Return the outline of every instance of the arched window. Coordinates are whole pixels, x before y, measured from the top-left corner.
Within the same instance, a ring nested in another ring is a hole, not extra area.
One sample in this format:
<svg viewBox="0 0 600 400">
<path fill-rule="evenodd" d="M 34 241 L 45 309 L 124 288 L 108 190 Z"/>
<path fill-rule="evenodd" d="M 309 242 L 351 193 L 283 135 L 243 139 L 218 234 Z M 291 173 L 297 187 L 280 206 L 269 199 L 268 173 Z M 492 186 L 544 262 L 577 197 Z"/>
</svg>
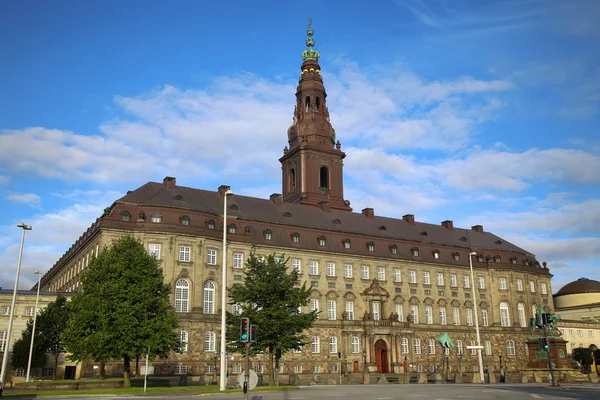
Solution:
<svg viewBox="0 0 600 400">
<path fill-rule="evenodd" d="M 343 239 L 343 244 L 345 249 L 351 249 L 351 243 L 350 239 L 345 239 L 344 241 Z"/>
<path fill-rule="evenodd" d="M 320 341 L 318 336 L 313 336 L 311 339 L 311 352 L 314 353 L 320 353 Z"/>
<path fill-rule="evenodd" d="M 228 233 L 235 234 L 236 232 L 236 225 L 234 224 L 230 224 L 228 227 Z"/>
<path fill-rule="evenodd" d="M 131 215 L 128 211 L 124 211 L 120 213 L 121 221 L 128 222 L 131 220 Z"/>
<path fill-rule="evenodd" d="M 320 188 L 325 189 L 329 189 L 329 172 L 327 167 L 324 166 L 320 168 Z"/>
<path fill-rule="evenodd" d="M 264 236 L 265 240 L 272 240 L 272 231 L 269 229 L 268 229 L 264 231 Z"/>
<path fill-rule="evenodd" d="M 207 228 L 210 229 L 215 229 L 216 225 L 214 221 L 213 220 L 209 220 L 207 223 Z"/>
<path fill-rule="evenodd" d="M 293 193 L 294 191 L 295 193 L 295 184 L 296 178 L 295 169 L 291 168 L 289 174 L 289 192 Z"/>
<path fill-rule="evenodd" d="M 337 354 L 338 350 L 337 339 L 337 337 L 333 336 L 329 338 L 329 353 L 336 354 Z"/>
<path fill-rule="evenodd" d="M 504 302 L 499 303 L 500 314 L 500 318 L 501 326 L 504 327 L 509 327 L 510 325 L 510 318 L 509 307 L 508 303 Z"/>
<path fill-rule="evenodd" d="M 435 354 L 435 340 L 433 339 L 428 339 L 428 354 L 432 355 Z"/>
<path fill-rule="evenodd" d="M 463 345 L 462 340 L 457 340 L 456 343 L 456 349 L 457 355 L 460 354 L 464 355 L 463 349 Z"/>
<path fill-rule="evenodd" d="M 235 304 L 232 304 L 232 314 L 234 315 L 241 316 L 242 314 L 242 308 L 241 304 L 237 303 L 233 303 Z"/>
<path fill-rule="evenodd" d="M 521 327 L 527 327 L 527 324 L 525 310 L 525 305 L 522 303 L 518 303 L 518 313 L 519 323 Z"/>
<path fill-rule="evenodd" d="M 353 336 L 351 340 L 352 349 L 352 353 L 356 354 L 360 353 L 360 342 L 359 337 L 355 336 Z"/>
<path fill-rule="evenodd" d="M 375 246 L 373 242 L 368 242 L 367 244 L 367 248 L 369 252 L 374 252 L 374 248 Z"/>
<path fill-rule="evenodd" d="M 161 223 L 162 221 L 162 215 L 158 213 L 153 213 L 151 217 L 151 222 L 154 223 Z"/>
<path fill-rule="evenodd" d="M 214 306 L 215 286 L 212 281 L 207 281 L 204 286 L 204 295 L 203 312 L 206 314 L 214 314 Z"/>
<path fill-rule="evenodd" d="M 175 297 L 175 312 L 188 312 L 189 298 L 189 285 L 188 281 L 184 279 L 181 279 L 176 282 Z"/>
<path fill-rule="evenodd" d="M 188 332 L 184 330 L 181 330 L 180 333 L 180 345 L 179 347 L 180 351 L 184 352 L 188 350 Z"/>
<path fill-rule="evenodd" d="M 305 101 L 305 112 L 309 112 L 310 110 L 310 97 L 308 96 L 306 96 Z"/>
<path fill-rule="evenodd" d="M 469 347 L 473 347 L 470 350 L 470 354 L 472 355 L 476 355 L 477 353 L 477 349 L 473 348 L 475 345 L 475 341 L 471 340 L 469 342 Z"/>
<path fill-rule="evenodd" d="M 320 112 L 320 97 L 317 97 L 316 100 L 316 110 L 314 111 L 319 112 Z"/>
<path fill-rule="evenodd" d="M 514 356 L 516 354 L 515 347 L 515 342 L 512 340 L 508 340 L 506 343 L 506 354 Z"/>
<path fill-rule="evenodd" d="M 207 331 L 205 334 L 204 341 L 204 351 L 207 352 L 215 352 L 216 350 L 216 337 L 215 333 L 211 331 Z"/>
<path fill-rule="evenodd" d="M 492 350 L 491 341 L 487 340 L 486 340 L 484 345 L 485 349 L 485 355 L 490 356 L 492 355 Z"/>
<path fill-rule="evenodd" d="M 398 247 L 395 244 L 390 246 L 390 250 L 392 254 L 397 254 Z"/>
<path fill-rule="evenodd" d="M 180 220 L 182 225 L 189 226 L 191 222 L 191 220 L 189 216 L 185 215 L 183 216 L 182 216 Z"/>
<path fill-rule="evenodd" d="M 322 247 L 326 246 L 326 238 L 324 236 L 320 236 L 318 239 L 318 243 L 320 247 Z"/>
<path fill-rule="evenodd" d="M 401 353 L 404 354 L 409 354 L 409 342 L 407 338 L 402 338 L 401 341 Z"/>
<path fill-rule="evenodd" d="M 295 233 L 291 235 L 293 243 L 299 243 L 299 239 L 300 237 L 299 233 Z"/>
</svg>

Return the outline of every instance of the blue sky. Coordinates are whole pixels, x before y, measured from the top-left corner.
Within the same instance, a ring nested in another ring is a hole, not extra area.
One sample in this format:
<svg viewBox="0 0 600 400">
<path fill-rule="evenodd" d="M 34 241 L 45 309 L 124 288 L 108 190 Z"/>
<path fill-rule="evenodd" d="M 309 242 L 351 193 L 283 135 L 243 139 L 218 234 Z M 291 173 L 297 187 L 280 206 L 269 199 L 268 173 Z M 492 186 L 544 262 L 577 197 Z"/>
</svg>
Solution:
<svg viewBox="0 0 600 400">
<path fill-rule="evenodd" d="M 80 234 L 117 198 L 149 181 L 161 181 L 164 176 L 176 176 L 179 185 L 213 190 L 228 183 L 236 193 L 266 198 L 281 189 L 280 158 L 292 117 L 308 15 L 312 16 L 331 118 L 346 155 L 345 163 L 345 196 L 356 211 L 372 206 L 378 215 L 399 217 L 410 212 L 420 221 L 437 224 L 449 218 L 459 227 L 478 225 L 536 254 L 539 261 L 546 261 L 554 276 L 553 291 L 581 276 L 600 280 L 600 48 L 600 1 L 509 0 L 505 1 L 386 0 L 304 3 L 276 1 L 61 1 L 0 1 L 0 224 L 0 287 L 13 287 L 20 235 L 16 222 L 23 221 L 34 226 L 27 235 L 20 288 L 32 287 L 36 269 L 46 272 Z"/>
</svg>

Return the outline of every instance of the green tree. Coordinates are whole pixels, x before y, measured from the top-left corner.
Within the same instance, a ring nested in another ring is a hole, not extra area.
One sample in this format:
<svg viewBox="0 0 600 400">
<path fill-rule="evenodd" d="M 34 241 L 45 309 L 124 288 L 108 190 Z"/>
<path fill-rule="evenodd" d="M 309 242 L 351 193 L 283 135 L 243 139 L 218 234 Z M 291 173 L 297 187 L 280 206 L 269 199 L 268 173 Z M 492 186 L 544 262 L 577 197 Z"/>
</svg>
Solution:
<svg viewBox="0 0 600 400">
<path fill-rule="evenodd" d="M 65 348 L 63 340 L 63 334 L 68 323 L 69 319 L 69 310 L 67 304 L 67 299 L 63 296 L 59 294 L 56 300 L 48 304 L 48 306 L 41 311 L 37 318 L 37 326 L 36 330 L 43 339 L 43 343 L 47 351 L 51 353 L 54 358 L 54 362 L 53 379 L 56 379 L 56 375 L 58 364 L 58 360 L 60 353 L 64 352 Z"/>
<path fill-rule="evenodd" d="M 13 369 L 26 369 L 28 364 L 31 341 L 33 321 L 31 318 L 27 323 L 26 329 L 22 331 L 21 337 L 14 343 L 11 355 L 11 364 Z M 38 329 L 36 330 L 32 355 L 31 368 L 42 368 L 46 365 L 47 357 L 46 352 L 47 346 Z"/>
<path fill-rule="evenodd" d="M 580 363 L 585 366 L 590 366 L 593 362 L 593 353 L 592 349 L 588 348 L 576 348 L 572 350 L 572 354 L 573 358 L 574 359 Z"/>
<path fill-rule="evenodd" d="M 130 373 L 131 361 L 144 354 L 149 345 L 152 356 L 167 357 L 171 351 L 179 348 L 179 319 L 170 305 L 170 287 L 163 283 L 163 273 L 158 260 L 147 252 L 141 242 L 130 236 L 125 236 L 114 242 L 111 246 L 104 249 L 92 262 L 84 274 L 82 282 L 82 292 L 74 295 L 70 303 L 71 317 L 64 336 L 70 354 L 69 359 L 78 361 L 124 359 L 124 387 L 130 387 Z"/>
<path fill-rule="evenodd" d="M 240 304 L 243 317 L 248 317 L 252 325 L 257 325 L 257 340 L 252 347 L 252 354 L 268 351 L 269 357 L 269 383 L 279 385 L 277 372 L 280 357 L 289 350 L 300 349 L 305 343 L 306 338 L 303 333 L 312 326 L 317 317 L 317 311 L 306 313 L 299 312 L 299 307 L 308 306 L 311 289 L 306 287 L 306 282 L 299 284 L 298 272 L 294 270 L 288 271 L 283 255 L 280 259 L 276 259 L 275 255 L 270 255 L 264 258 L 260 258 L 251 253 L 246 265 L 244 281 L 244 285 L 236 285 L 228 290 L 231 304 Z M 240 342 L 239 326 L 241 316 L 228 313 L 228 338 L 233 349 L 242 352 L 245 344 Z"/>
</svg>

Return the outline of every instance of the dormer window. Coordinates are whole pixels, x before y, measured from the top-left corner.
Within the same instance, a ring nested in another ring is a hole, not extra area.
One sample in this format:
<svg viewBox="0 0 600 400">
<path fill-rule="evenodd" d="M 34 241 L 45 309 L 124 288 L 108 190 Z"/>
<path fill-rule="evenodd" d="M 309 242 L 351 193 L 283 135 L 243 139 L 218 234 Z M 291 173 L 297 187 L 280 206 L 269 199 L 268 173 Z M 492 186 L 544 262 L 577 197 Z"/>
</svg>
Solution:
<svg viewBox="0 0 600 400">
<path fill-rule="evenodd" d="M 369 252 L 374 252 L 374 250 L 375 246 L 373 242 L 368 242 L 367 244 L 367 248 Z"/>
<path fill-rule="evenodd" d="M 189 216 L 185 215 L 183 216 L 182 216 L 180 220 L 181 224 L 182 225 L 189 226 L 191 222 L 191 220 Z"/>
<path fill-rule="evenodd" d="M 454 252 L 456 253 L 453 253 L 453 259 L 456 261 L 460 261 L 460 256 L 458 252 Z"/>
<path fill-rule="evenodd" d="M 393 244 L 395 245 L 391 245 L 390 248 L 391 253 L 395 255 L 396 254 L 397 254 L 398 249 L 397 245 Z"/>
<path fill-rule="evenodd" d="M 295 232 L 297 233 L 292 234 L 291 239 L 292 237 L 292 242 L 295 243 L 299 243 L 300 236 L 299 233 Z"/>
<path fill-rule="evenodd" d="M 377 228 L 380 230 L 386 230 L 386 226 L 385 225 L 381 225 Z"/>
<path fill-rule="evenodd" d="M 433 254 L 434 259 L 438 259 L 440 258 L 440 254 L 439 250 L 435 250 L 434 249 Z"/>
<path fill-rule="evenodd" d="M 326 238 L 323 236 L 322 236 L 318 238 L 318 242 L 319 246 L 324 247 L 325 247 L 326 243 Z"/>
<path fill-rule="evenodd" d="M 517 259 L 516 257 L 512 257 L 510 260 L 512 264 L 517 264 Z"/>
<path fill-rule="evenodd" d="M 207 227 L 208 229 L 212 229 L 214 230 L 216 226 L 215 222 L 213 220 L 209 220 L 208 222 L 207 220 Z"/>
<path fill-rule="evenodd" d="M 484 256 L 482 254 L 478 254 L 480 255 L 477 255 L 477 261 L 479 262 L 483 262 L 484 260 Z"/>
<path fill-rule="evenodd" d="M 415 247 L 416 248 L 412 248 L 411 250 L 414 257 L 418 257 L 419 255 L 419 249 Z"/>
<path fill-rule="evenodd" d="M 351 241 L 349 239 L 345 239 L 343 242 L 344 248 L 347 249 L 351 249 Z"/>
<path fill-rule="evenodd" d="M 265 240 L 270 240 L 268 241 L 272 240 L 272 231 L 269 229 L 268 229 L 264 231 L 264 236 Z"/>
<path fill-rule="evenodd" d="M 128 211 L 124 211 L 120 213 L 120 215 L 121 221 L 126 222 L 130 222 L 131 220 L 131 215 Z"/>
<path fill-rule="evenodd" d="M 235 234 L 236 232 L 236 225 L 234 224 L 230 224 L 228 227 L 228 233 Z"/>
<path fill-rule="evenodd" d="M 501 259 L 501 257 L 499 256 L 495 256 L 494 258 L 494 262 L 496 263 L 500 263 Z"/>
<path fill-rule="evenodd" d="M 160 214 L 156 213 L 151 216 L 151 222 L 154 223 L 161 223 L 162 221 L 162 216 Z"/>
</svg>

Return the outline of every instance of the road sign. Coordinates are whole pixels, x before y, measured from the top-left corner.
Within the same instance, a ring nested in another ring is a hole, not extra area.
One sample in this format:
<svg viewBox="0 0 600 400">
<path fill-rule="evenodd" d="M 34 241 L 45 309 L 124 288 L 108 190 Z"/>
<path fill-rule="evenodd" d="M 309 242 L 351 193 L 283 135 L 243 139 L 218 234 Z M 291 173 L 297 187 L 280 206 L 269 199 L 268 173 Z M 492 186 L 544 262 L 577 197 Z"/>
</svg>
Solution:
<svg viewBox="0 0 600 400">
<path fill-rule="evenodd" d="M 249 390 L 253 390 L 257 385 L 258 381 L 258 377 L 255 371 L 251 369 L 249 371 Z M 245 373 L 243 370 L 238 377 L 238 382 L 241 388 L 243 385 L 245 381 Z"/>
<path fill-rule="evenodd" d="M 466 349 L 484 349 L 484 346 L 466 346 Z"/>
</svg>

